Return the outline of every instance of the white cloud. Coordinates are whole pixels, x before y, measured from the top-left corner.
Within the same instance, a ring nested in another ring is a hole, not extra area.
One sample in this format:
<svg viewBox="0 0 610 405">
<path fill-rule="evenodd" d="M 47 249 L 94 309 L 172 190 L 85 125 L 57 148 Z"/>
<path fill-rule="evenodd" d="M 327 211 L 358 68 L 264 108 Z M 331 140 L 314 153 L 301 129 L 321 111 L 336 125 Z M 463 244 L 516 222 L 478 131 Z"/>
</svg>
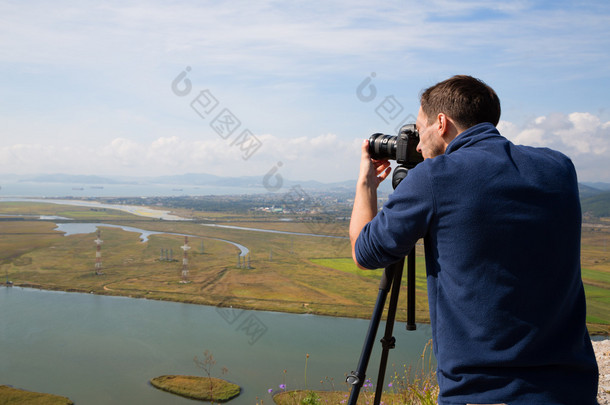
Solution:
<svg viewBox="0 0 610 405">
<path fill-rule="evenodd" d="M 521 144 L 542 147 L 547 147 L 558 150 L 570 157 L 574 162 L 581 180 L 594 181 L 610 181 L 610 122 L 604 122 L 596 115 L 586 112 L 576 112 L 569 114 L 554 114 L 538 117 L 520 127 L 508 122 L 503 121 L 497 126 L 501 133 L 517 144 Z"/>
<path fill-rule="evenodd" d="M 349 179 L 356 176 L 359 155 L 358 142 L 341 140 L 334 134 L 327 134 L 309 138 L 286 139 L 267 134 L 258 136 L 262 146 L 246 159 L 244 151 L 231 144 L 231 139 L 224 140 L 219 137 L 206 140 L 190 140 L 176 136 L 158 138 L 148 143 L 137 142 L 121 137 L 113 139 L 107 144 L 99 148 L 92 148 L 80 144 L 67 147 L 39 144 L 17 144 L 0 147 L 0 173 L 30 174 L 39 173 L 58 173 L 112 175 L 153 175 L 195 173 L 207 173 L 231 177 L 247 175 L 263 175 L 278 162 L 282 162 L 282 171 L 287 178 L 302 180 L 315 179 L 328 182 Z"/>
<path fill-rule="evenodd" d="M 529 128 L 531 129 L 526 129 L 519 133 L 519 135 L 514 139 L 515 143 L 528 145 L 535 146 L 546 146 L 546 143 L 544 139 L 545 134 L 544 130 L 537 128 Z"/>
<path fill-rule="evenodd" d="M 281 161 L 281 176 L 295 180 L 315 180 L 327 182 L 355 179 L 358 172 L 361 138 L 344 139 L 332 133 L 308 137 L 285 138 L 269 134 L 255 135 L 262 145 L 245 160 L 244 153 L 230 138 L 225 139 L 215 136 L 200 141 L 177 135 L 156 138 L 148 142 L 138 142 L 122 137 L 114 138 L 102 147 L 93 147 L 77 144 L 66 146 L 37 143 L 18 143 L 0 147 L 0 173 L 30 174 L 35 173 L 57 173 L 112 175 L 153 175 L 195 173 L 207 173 L 230 177 L 245 176 L 262 176 Z M 596 115 L 589 113 L 556 114 L 535 118 L 521 126 L 502 120 L 498 126 L 501 133 L 515 143 L 556 149 L 569 156 L 574 162 L 581 181 L 610 181 L 610 122 L 604 122 Z"/>
<path fill-rule="evenodd" d="M 544 146 L 557 149 L 572 157 L 584 154 L 593 155 L 607 155 L 610 151 L 610 122 L 602 122 L 599 117 L 589 113 L 575 112 L 567 115 L 558 113 L 547 116 L 537 117 L 522 128 L 518 128 L 513 124 L 502 121 L 498 126 L 502 133 L 515 143 L 534 146 Z"/>
<path fill-rule="evenodd" d="M 109 145 L 102 148 L 100 158 L 115 162 L 120 167 L 124 168 L 137 167 L 138 165 L 138 157 L 143 155 L 143 148 L 137 143 L 125 138 L 116 138 L 111 141 Z"/>
<path fill-rule="evenodd" d="M 82 169 L 87 167 L 98 160 L 94 152 L 85 147 L 76 145 L 66 146 L 60 146 L 37 144 L 17 144 L 13 145 L 0 147 L 0 172 L 5 173 L 25 174 L 36 173 L 50 173 L 49 169 L 52 168 L 52 172 L 78 173 Z"/>
</svg>

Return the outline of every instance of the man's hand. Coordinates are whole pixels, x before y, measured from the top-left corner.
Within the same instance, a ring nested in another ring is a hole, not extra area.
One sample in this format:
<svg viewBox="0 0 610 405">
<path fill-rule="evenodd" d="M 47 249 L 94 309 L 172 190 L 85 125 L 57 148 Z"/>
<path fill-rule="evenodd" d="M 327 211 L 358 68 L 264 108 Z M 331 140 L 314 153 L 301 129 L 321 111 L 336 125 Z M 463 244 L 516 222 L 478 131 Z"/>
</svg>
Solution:
<svg viewBox="0 0 610 405">
<path fill-rule="evenodd" d="M 369 141 L 365 140 L 362 145 L 360 168 L 350 225 L 349 232 L 352 249 L 352 255 L 355 262 L 358 266 L 362 268 L 356 259 L 355 252 L 355 243 L 361 231 L 367 223 L 371 221 L 377 213 L 377 189 L 380 183 L 387 178 L 391 171 L 390 162 L 387 160 L 376 160 L 372 159 L 368 151 L 369 145 Z"/>
<path fill-rule="evenodd" d="M 368 151 L 369 147 L 369 140 L 365 140 L 362 144 L 361 151 L 361 158 L 358 185 L 365 184 L 369 187 L 372 187 L 375 191 L 380 183 L 387 178 L 391 170 L 389 160 L 376 160 L 372 159 Z"/>
</svg>

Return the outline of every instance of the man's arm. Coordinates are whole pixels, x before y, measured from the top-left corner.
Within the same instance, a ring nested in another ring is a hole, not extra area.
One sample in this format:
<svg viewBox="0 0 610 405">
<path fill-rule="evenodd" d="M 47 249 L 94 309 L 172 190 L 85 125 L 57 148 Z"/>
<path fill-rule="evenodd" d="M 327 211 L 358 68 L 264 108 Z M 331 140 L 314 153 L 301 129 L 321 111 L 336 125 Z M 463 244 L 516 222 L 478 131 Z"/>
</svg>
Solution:
<svg viewBox="0 0 610 405">
<path fill-rule="evenodd" d="M 371 221 L 377 214 L 377 189 L 380 183 L 387 178 L 391 170 L 389 161 L 385 160 L 372 160 L 368 151 L 369 141 L 365 140 L 362 145 L 361 158 L 359 177 L 357 182 L 355 198 L 350 222 L 349 233 L 352 250 L 352 257 L 357 266 L 364 269 L 357 261 L 355 253 L 355 247 L 356 241 L 361 231 L 367 223 Z"/>
</svg>

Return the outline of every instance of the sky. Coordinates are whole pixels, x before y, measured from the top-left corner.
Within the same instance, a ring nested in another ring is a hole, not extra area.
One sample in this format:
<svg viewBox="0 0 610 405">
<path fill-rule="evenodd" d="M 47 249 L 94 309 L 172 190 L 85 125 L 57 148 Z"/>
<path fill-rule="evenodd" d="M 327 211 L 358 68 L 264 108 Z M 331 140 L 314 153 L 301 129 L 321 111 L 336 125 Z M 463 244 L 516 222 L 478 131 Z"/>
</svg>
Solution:
<svg viewBox="0 0 610 405">
<path fill-rule="evenodd" d="M 204 172 L 222 176 L 260 176 L 262 182 L 274 175 L 293 180 L 342 181 L 357 178 L 361 141 L 376 132 L 395 134 L 399 126 L 416 120 L 421 90 L 458 73 L 479 77 L 496 90 L 502 102 L 501 133 L 515 143 L 557 149 L 572 158 L 581 182 L 610 181 L 610 3 L 606 0 L 578 1 L 410 1 L 311 0 L 305 1 L 205 1 L 137 1 L 1 0 L 0 9 L 0 174 L 20 175 L 61 173 L 107 176 L 154 176 Z"/>
</svg>

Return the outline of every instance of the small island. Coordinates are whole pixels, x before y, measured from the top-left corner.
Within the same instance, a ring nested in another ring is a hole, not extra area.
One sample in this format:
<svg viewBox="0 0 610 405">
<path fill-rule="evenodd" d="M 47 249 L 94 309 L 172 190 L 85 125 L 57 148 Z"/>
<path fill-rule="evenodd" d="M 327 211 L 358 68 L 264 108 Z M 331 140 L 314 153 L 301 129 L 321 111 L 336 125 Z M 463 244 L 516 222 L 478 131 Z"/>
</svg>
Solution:
<svg viewBox="0 0 610 405">
<path fill-rule="evenodd" d="M 7 385 L 0 385 L 0 403 L 5 404 L 23 404 L 25 403 L 34 405 L 38 404 L 43 405 L 72 405 L 73 403 L 69 398 L 61 396 L 50 394 L 33 392 L 15 388 Z"/>
<path fill-rule="evenodd" d="M 150 383 L 155 387 L 161 390 L 192 399 L 205 401 L 226 402 L 240 394 L 241 388 L 235 384 L 218 378 L 193 376 L 173 375 L 163 375 L 150 380 Z"/>
</svg>

